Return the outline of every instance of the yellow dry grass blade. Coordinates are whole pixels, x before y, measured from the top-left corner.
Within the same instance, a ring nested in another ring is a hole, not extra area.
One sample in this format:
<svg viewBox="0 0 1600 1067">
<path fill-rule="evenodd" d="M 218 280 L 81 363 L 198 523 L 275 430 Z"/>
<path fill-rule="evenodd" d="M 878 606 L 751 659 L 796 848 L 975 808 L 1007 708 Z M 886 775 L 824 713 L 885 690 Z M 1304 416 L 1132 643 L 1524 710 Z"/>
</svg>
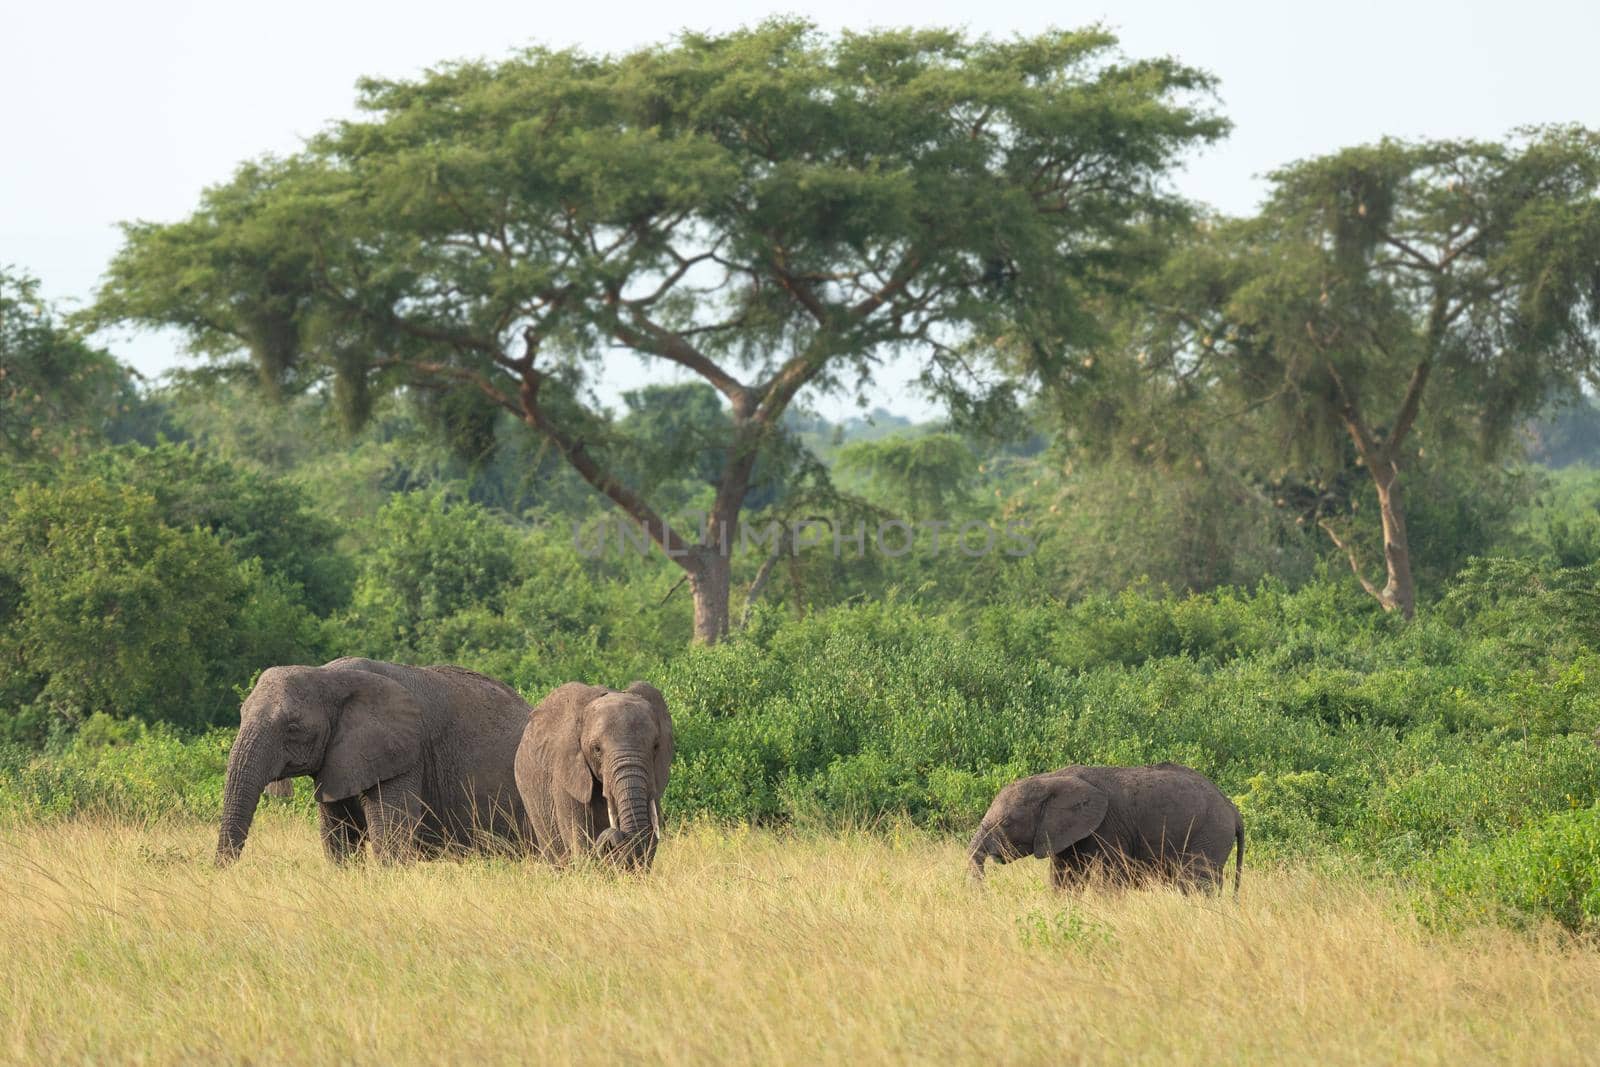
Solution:
<svg viewBox="0 0 1600 1067">
<path fill-rule="evenodd" d="M 1397 890 L 1291 867 L 1247 869 L 1243 898 L 1188 897 L 1162 890 L 1062 895 L 1046 890 L 1044 864 L 1019 863 L 995 872 L 984 890 L 967 885 L 958 843 L 904 833 L 787 835 L 704 826 L 669 835 L 648 878 L 591 869 L 566 873 L 505 861 L 442 862 L 401 868 L 327 866 L 302 820 L 265 810 L 240 865 L 224 872 L 211 868 L 212 828 L 194 823 L 135 828 L 97 821 L 0 829 L 0 1059 L 19 1062 L 286 1063 L 615 1062 L 620 1058 L 676 1063 L 1578 1063 L 1600 1049 L 1600 954 L 1560 937 L 1487 930 L 1445 938 L 1417 927 Z"/>
</svg>

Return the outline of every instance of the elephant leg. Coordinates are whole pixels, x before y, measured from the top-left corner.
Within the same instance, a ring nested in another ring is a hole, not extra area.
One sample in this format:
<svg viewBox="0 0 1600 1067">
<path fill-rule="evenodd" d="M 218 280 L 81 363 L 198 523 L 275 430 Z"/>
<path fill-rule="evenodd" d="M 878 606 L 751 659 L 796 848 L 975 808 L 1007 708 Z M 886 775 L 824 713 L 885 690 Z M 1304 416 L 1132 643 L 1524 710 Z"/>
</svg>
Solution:
<svg viewBox="0 0 1600 1067">
<path fill-rule="evenodd" d="M 608 823 L 604 799 L 591 804 L 580 804 L 563 798 L 557 805 L 554 820 L 557 830 L 556 837 L 561 841 L 561 863 L 570 863 L 578 857 L 593 853 L 596 836 Z"/>
<path fill-rule="evenodd" d="M 554 829 L 547 834 L 536 838 L 536 846 L 539 856 L 544 860 L 558 867 L 565 866 L 570 859 L 567 841 L 559 829 Z"/>
<path fill-rule="evenodd" d="M 327 858 L 336 863 L 343 863 L 357 854 L 366 838 L 366 821 L 360 804 L 352 799 L 330 803 L 319 803 L 320 836 Z"/>
<path fill-rule="evenodd" d="M 361 806 L 375 857 L 384 862 L 405 862 L 415 858 L 418 850 L 418 829 L 422 821 L 423 809 L 420 794 L 420 773 L 415 769 L 379 783 L 361 795 Z"/>
<path fill-rule="evenodd" d="M 605 800 L 601 800 L 587 805 L 578 805 L 572 809 L 567 825 L 567 833 L 574 855 L 595 855 L 597 838 L 609 827 L 610 823 Z"/>
<path fill-rule="evenodd" d="M 567 849 L 557 809 L 558 802 L 547 794 L 530 792 L 523 794 L 524 805 L 522 817 L 526 820 L 524 831 L 531 853 L 543 861 L 559 866 L 564 865 L 567 857 Z"/>
<path fill-rule="evenodd" d="M 1090 875 L 1090 866 L 1093 862 L 1093 857 L 1075 845 L 1050 857 L 1050 885 L 1057 889 L 1082 889 Z"/>
<path fill-rule="evenodd" d="M 1177 874 L 1177 884 L 1184 893 L 1207 892 L 1220 892 L 1222 885 L 1222 871 L 1206 854 L 1196 854 L 1185 858 Z"/>
<path fill-rule="evenodd" d="M 1070 848 L 1051 857 L 1050 881 L 1053 888 L 1060 890 L 1081 888 L 1087 879 L 1090 861 L 1088 857 L 1076 848 Z"/>
</svg>

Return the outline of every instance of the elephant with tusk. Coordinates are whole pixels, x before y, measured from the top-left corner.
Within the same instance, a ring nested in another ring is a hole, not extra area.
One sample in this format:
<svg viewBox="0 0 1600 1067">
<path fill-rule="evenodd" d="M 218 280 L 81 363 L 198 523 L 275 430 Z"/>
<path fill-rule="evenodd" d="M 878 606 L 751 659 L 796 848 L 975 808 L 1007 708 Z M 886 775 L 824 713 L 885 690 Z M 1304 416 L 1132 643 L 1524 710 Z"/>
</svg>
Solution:
<svg viewBox="0 0 1600 1067">
<path fill-rule="evenodd" d="M 530 707 L 509 686 L 466 669 L 448 666 L 420 667 L 345 657 L 321 666 L 281 666 L 264 670 L 241 708 L 241 726 L 229 754 L 216 859 L 224 867 L 240 856 L 261 795 L 291 796 L 294 776 L 313 777 L 325 852 L 334 862 L 348 859 L 368 843 L 379 859 L 407 859 L 419 853 L 489 849 L 523 851 L 523 815 L 513 776 L 513 759 Z"/>
<path fill-rule="evenodd" d="M 1208 778 L 1191 769 L 1172 762 L 1140 767 L 1074 766 L 1014 781 L 1002 788 L 985 814 L 968 847 L 969 871 L 974 880 L 981 881 L 986 860 L 1002 863 L 1028 855 L 1051 860 L 1051 881 L 1058 889 L 1079 883 L 1096 870 L 1119 882 L 1165 877 L 1185 888 L 1220 888 L 1226 859 L 1236 846 L 1235 891 L 1237 895 L 1244 852 L 1244 825 L 1236 806 Z"/>
<path fill-rule="evenodd" d="M 537 849 L 549 860 L 560 865 L 589 852 L 624 867 L 648 869 L 661 835 L 660 800 L 667 786 L 674 746 L 671 718 L 661 692 L 644 682 L 634 682 L 622 691 L 572 682 L 554 689 L 531 713 L 515 757 L 515 777 Z"/>
</svg>

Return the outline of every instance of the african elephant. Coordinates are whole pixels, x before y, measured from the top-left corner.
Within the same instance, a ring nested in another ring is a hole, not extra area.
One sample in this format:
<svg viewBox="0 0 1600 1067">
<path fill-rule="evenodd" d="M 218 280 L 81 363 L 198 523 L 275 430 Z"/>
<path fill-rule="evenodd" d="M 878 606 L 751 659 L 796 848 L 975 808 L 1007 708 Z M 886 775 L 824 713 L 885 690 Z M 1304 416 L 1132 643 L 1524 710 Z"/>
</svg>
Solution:
<svg viewBox="0 0 1600 1067">
<path fill-rule="evenodd" d="M 515 777 L 536 847 L 551 861 L 562 865 L 577 855 L 593 852 L 626 866 L 649 868 L 660 836 L 660 800 L 667 786 L 674 747 L 671 717 L 661 692 L 646 683 L 634 682 L 623 692 L 571 681 L 555 689 L 534 709 L 515 755 Z"/>
<path fill-rule="evenodd" d="M 1130 767 L 1076 765 L 1015 781 L 1002 788 L 984 816 L 968 847 L 970 871 L 980 881 L 986 859 L 1004 862 L 1026 855 L 1052 859 L 1051 882 L 1058 888 L 1077 883 L 1097 867 L 1116 880 L 1154 876 L 1172 879 L 1184 887 L 1220 888 L 1226 857 L 1236 844 L 1235 890 L 1237 894 L 1244 851 L 1244 828 L 1238 809 L 1209 779 L 1189 768 L 1169 762 L 1150 766 Z"/>
<path fill-rule="evenodd" d="M 271 785 L 276 795 L 292 795 L 291 777 L 313 776 L 325 853 L 336 862 L 354 855 L 368 840 L 379 859 L 404 859 L 418 852 L 489 848 L 521 851 L 523 816 L 513 774 L 513 758 L 531 709 L 510 687 L 472 671 L 452 666 L 416 667 L 357 658 L 340 658 L 322 666 L 282 666 L 264 670 L 241 708 L 241 726 L 229 755 L 216 859 L 224 867 L 239 857 L 262 792 Z"/>
</svg>

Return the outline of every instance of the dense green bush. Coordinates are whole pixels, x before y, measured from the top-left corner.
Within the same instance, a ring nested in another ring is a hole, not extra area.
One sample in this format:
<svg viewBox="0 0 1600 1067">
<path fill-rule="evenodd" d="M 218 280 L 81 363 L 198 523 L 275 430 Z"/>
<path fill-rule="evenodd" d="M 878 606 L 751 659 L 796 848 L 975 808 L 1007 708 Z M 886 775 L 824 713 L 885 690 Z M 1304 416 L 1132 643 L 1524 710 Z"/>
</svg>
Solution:
<svg viewBox="0 0 1600 1067">
<path fill-rule="evenodd" d="M 568 524 L 521 525 L 441 493 L 396 494 L 380 512 L 361 571 L 347 628 L 359 651 L 378 658 L 417 663 L 453 662 L 486 672 L 536 696 L 570 679 L 618 678 L 625 683 L 682 648 L 689 638 L 689 618 L 666 602 L 674 587 L 675 569 L 660 557 L 618 553 L 591 561 L 580 556 Z"/>
<path fill-rule="evenodd" d="M 943 827 L 969 825 L 1004 780 L 1068 763 L 1181 761 L 1209 774 L 1242 804 L 1256 838 L 1274 851 L 1350 848 L 1402 868 L 1457 839 L 1489 840 L 1559 808 L 1600 798 L 1600 752 L 1589 741 L 1600 685 L 1587 665 L 1542 658 L 1492 635 L 1443 622 L 1405 627 L 1372 611 L 1342 613 L 1334 587 L 1313 586 L 1291 594 L 1280 589 L 1179 598 L 1126 594 L 1057 611 L 989 609 L 970 628 L 890 602 L 835 610 L 690 653 L 671 661 L 661 679 L 675 710 L 683 762 L 669 796 L 672 806 L 734 818 L 850 818 L 899 811 Z"/>
<path fill-rule="evenodd" d="M 349 600 L 354 573 L 353 563 L 335 549 L 341 532 L 333 522 L 311 508 L 303 492 L 292 483 L 207 454 L 186 445 L 163 444 L 156 447 L 124 446 L 91 454 L 69 468 L 58 481 L 67 483 L 92 482 L 123 486 L 153 498 L 162 522 L 176 530 L 201 529 L 212 533 L 240 559 L 258 559 L 265 574 L 285 585 L 316 615 L 326 615 L 343 607 Z"/>
<path fill-rule="evenodd" d="M 323 654 L 326 635 L 284 580 L 267 575 L 258 559 L 241 561 L 209 530 L 168 526 L 157 499 L 134 488 L 90 479 L 54 485 L 30 485 L 14 492 L 0 527 L 0 738 L 39 744 L 49 733 L 73 726 L 94 712 L 196 728 L 229 721 L 239 701 L 233 688 L 265 665 L 315 660 Z"/>
<path fill-rule="evenodd" d="M 472 620 L 454 621 L 461 613 L 498 614 L 517 575 L 515 530 L 479 507 L 449 501 L 443 493 L 396 494 L 379 512 L 354 595 L 352 628 L 374 653 L 389 652 L 403 660 L 419 659 L 419 645 L 439 642 L 442 637 L 473 634 Z M 500 644 L 508 635 L 496 632 L 491 639 Z"/>
<path fill-rule="evenodd" d="M 1574 931 L 1600 931 L 1600 804 L 1586 808 L 1551 814 L 1511 834 L 1473 846 L 1461 842 L 1446 850 L 1426 867 L 1428 894 L 1420 903 L 1424 916 L 1435 921 L 1498 920 L 1525 923 L 1549 918 Z"/>
<path fill-rule="evenodd" d="M 147 727 L 138 723 L 120 723 L 96 714 L 67 746 L 48 756 L 15 747 L 0 748 L 0 817 L 41 819 L 90 814 L 147 822 L 171 818 L 218 818 L 224 774 L 233 731 L 219 728 L 186 738 L 164 726 Z"/>
</svg>

